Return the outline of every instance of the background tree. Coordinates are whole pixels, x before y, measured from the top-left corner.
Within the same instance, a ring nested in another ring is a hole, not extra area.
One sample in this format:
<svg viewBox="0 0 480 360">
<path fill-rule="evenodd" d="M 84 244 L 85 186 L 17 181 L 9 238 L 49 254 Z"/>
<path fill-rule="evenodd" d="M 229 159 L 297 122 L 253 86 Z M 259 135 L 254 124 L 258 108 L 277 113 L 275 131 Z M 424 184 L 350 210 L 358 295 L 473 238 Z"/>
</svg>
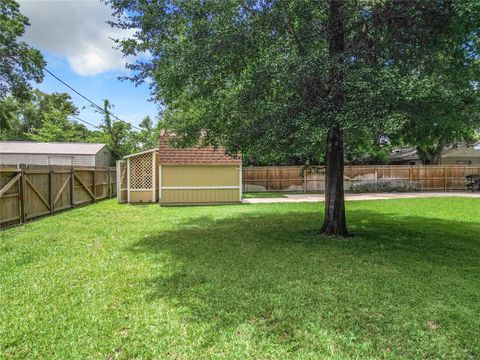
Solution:
<svg viewBox="0 0 480 360">
<path fill-rule="evenodd" d="M 426 71 L 435 74 L 439 68 L 468 68 L 471 79 L 458 84 L 465 88 L 478 79 L 478 62 L 473 61 L 472 54 L 478 54 L 479 3 L 475 1 L 344 1 L 340 0 L 260 1 L 158 1 L 153 4 L 141 1 L 109 0 L 119 16 L 115 26 L 137 30 L 135 38 L 119 42 L 125 55 L 135 55 L 148 49 L 151 55 L 148 60 L 128 66 L 137 73 L 130 79 L 139 83 L 147 77 L 153 79 L 152 92 L 155 99 L 166 107 L 165 116 L 166 126 L 173 127 L 185 144 L 197 143 L 202 133 L 201 144 L 223 145 L 231 153 L 264 152 L 294 150 L 306 157 L 313 157 L 322 152 L 326 165 L 326 212 L 321 232 L 328 235 L 347 236 L 344 206 L 343 172 L 344 148 L 372 141 L 372 134 L 384 133 L 392 136 L 409 119 L 406 109 L 414 103 L 406 96 L 405 88 Z"/>
<path fill-rule="evenodd" d="M 405 109 L 406 121 L 395 138 L 408 145 L 415 147 L 419 156 L 424 164 L 439 164 L 442 151 L 449 146 L 461 143 L 473 141 L 476 133 L 480 126 L 480 105 L 478 92 L 473 84 L 466 86 L 470 78 L 468 72 L 453 71 L 446 74 L 437 74 L 415 79 L 406 90 L 412 104 Z"/>
<path fill-rule="evenodd" d="M 0 135 L 3 140 L 22 140 L 45 141 L 78 141 L 76 142 L 88 141 L 90 134 L 89 130 L 83 125 L 70 120 L 70 116 L 78 114 L 78 110 L 71 100 L 70 96 L 65 93 L 58 93 L 48 94 L 44 93 L 39 90 L 35 90 L 30 94 L 29 99 L 20 99 L 10 96 L 0 101 L 0 119 L 3 124 L 7 124 L 0 129 Z"/>
<path fill-rule="evenodd" d="M 21 14 L 19 10 L 19 4 L 12 0 L 2 0 L 0 3 L 0 99 L 12 94 L 15 98 L 24 98 L 29 96 L 29 91 L 31 90 L 30 81 L 41 82 L 43 78 L 43 68 L 45 61 L 39 50 L 30 47 L 24 42 L 20 40 L 25 31 L 25 27 L 29 26 L 28 18 Z"/>
<path fill-rule="evenodd" d="M 103 115 L 103 122 L 101 125 L 101 127 L 105 133 L 109 134 L 112 130 L 112 119 L 111 110 L 113 110 L 114 106 L 112 105 L 108 99 L 104 99 L 103 102 L 103 108 L 98 110 L 95 106 L 94 108 L 96 112 Z"/>
<path fill-rule="evenodd" d="M 135 151 L 136 147 L 136 135 L 130 124 L 120 121 L 116 121 L 112 120 L 113 117 L 111 112 L 114 106 L 105 98 L 102 109 L 94 109 L 97 113 L 102 115 L 102 122 L 100 126 L 101 131 L 94 131 L 89 141 L 92 142 L 106 143 L 111 152 L 115 160 L 120 159 L 124 156 Z"/>
<path fill-rule="evenodd" d="M 139 151 L 158 147 L 158 144 L 160 132 L 160 123 L 155 124 L 149 116 L 147 116 L 140 122 L 139 126 L 140 130 L 136 134 L 136 146 Z"/>
<path fill-rule="evenodd" d="M 20 122 L 19 118 L 20 110 L 18 101 L 14 97 L 10 96 L 0 100 L 0 140 L 20 140 L 24 138 L 23 134 L 20 129 Z"/>
</svg>

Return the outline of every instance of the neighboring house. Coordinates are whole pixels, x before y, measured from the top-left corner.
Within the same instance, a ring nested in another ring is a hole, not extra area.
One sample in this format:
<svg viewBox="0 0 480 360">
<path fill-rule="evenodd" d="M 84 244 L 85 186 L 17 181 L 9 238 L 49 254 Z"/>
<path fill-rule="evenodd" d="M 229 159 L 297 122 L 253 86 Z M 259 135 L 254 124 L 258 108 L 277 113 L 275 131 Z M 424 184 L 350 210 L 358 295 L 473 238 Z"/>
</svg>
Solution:
<svg viewBox="0 0 480 360">
<path fill-rule="evenodd" d="M 403 148 L 395 149 L 391 152 L 389 159 L 392 165 L 421 165 L 422 162 L 417 154 L 417 150 L 412 147 Z"/>
<path fill-rule="evenodd" d="M 464 145 L 453 149 L 446 150 L 441 156 L 441 163 L 446 165 L 450 164 L 463 165 L 480 165 L 480 142 L 468 146 Z"/>
<path fill-rule="evenodd" d="M 464 144 L 464 145 L 453 146 L 444 150 L 440 157 L 440 165 L 480 165 L 480 142 L 468 145 Z M 393 150 L 390 155 L 390 163 L 396 165 L 421 165 L 422 163 L 415 148 L 410 147 Z"/>
<path fill-rule="evenodd" d="M 0 141 L 0 164 L 5 165 L 18 165 L 22 164 L 31 165 L 54 165 L 71 166 L 102 167 L 111 166 L 113 162 L 111 153 L 105 144 L 89 143 L 42 143 L 23 141 Z"/>
</svg>

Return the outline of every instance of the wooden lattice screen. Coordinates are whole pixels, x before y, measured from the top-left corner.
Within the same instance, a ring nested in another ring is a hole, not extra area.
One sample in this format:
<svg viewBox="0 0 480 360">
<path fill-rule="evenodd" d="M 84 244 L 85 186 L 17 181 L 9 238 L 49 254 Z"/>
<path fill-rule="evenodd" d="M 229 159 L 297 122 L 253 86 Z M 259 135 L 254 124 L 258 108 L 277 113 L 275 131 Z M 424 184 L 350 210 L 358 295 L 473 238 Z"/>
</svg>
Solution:
<svg viewBox="0 0 480 360">
<path fill-rule="evenodd" d="M 152 162 L 152 153 L 147 153 L 145 154 L 140 154 L 137 156 L 130 158 L 130 189 L 152 189 L 153 185 Z"/>
<path fill-rule="evenodd" d="M 127 189 L 127 163 L 124 161 L 123 161 L 119 163 L 119 167 L 120 185 L 120 189 L 123 190 Z"/>
</svg>

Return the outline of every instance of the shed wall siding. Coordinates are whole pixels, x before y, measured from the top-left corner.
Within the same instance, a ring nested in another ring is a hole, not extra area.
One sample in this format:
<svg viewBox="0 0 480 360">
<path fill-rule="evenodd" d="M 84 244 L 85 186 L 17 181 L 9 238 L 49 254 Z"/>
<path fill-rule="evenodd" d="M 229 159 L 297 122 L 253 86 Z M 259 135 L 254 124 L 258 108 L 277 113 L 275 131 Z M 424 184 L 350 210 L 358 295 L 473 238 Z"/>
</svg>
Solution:
<svg viewBox="0 0 480 360">
<path fill-rule="evenodd" d="M 151 190 L 148 190 L 144 191 L 131 191 L 130 194 L 130 202 L 133 203 L 149 203 L 153 201 L 152 198 L 152 192 Z"/>
<path fill-rule="evenodd" d="M 163 192 L 162 203 L 167 204 L 193 204 L 206 203 L 204 204 L 213 203 L 225 203 L 240 202 L 240 189 L 200 189 L 196 190 L 188 189 L 184 190 L 180 189 L 174 189 L 168 190 L 164 189 Z"/>
<path fill-rule="evenodd" d="M 0 154 L 0 164 L 11 165 L 23 164 L 38 165 L 49 165 L 80 166 L 95 166 L 95 155 L 58 155 L 36 154 Z"/>
<path fill-rule="evenodd" d="M 176 166 L 172 165 L 170 166 L 164 165 L 162 168 L 162 187 L 177 186 L 229 186 L 239 186 L 239 166 L 200 166 L 192 165 L 186 166 L 182 165 Z"/>
<path fill-rule="evenodd" d="M 241 186 L 239 173 L 241 170 L 238 165 L 231 165 L 227 166 L 221 165 L 217 166 L 213 165 L 204 166 L 200 165 L 162 165 L 161 180 L 161 187 L 162 191 L 161 202 L 164 204 L 182 204 L 205 203 L 226 203 L 239 202 L 241 195 Z"/>
<path fill-rule="evenodd" d="M 95 156 L 95 162 L 97 167 L 107 167 L 111 165 L 112 163 L 112 157 L 111 153 L 107 147 L 103 147 Z"/>
</svg>

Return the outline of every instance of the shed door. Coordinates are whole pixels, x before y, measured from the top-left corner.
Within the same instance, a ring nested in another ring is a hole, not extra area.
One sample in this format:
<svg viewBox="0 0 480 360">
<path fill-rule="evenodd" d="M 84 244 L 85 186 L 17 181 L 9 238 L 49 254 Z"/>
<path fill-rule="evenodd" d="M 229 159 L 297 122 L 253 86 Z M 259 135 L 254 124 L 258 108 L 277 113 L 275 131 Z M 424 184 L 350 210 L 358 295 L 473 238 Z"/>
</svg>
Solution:
<svg viewBox="0 0 480 360">
<path fill-rule="evenodd" d="M 211 203 L 228 203 L 240 201 L 240 176 L 241 166 L 226 166 L 174 165 L 161 165 L 161 202 L 167 204 Z"/>
</svg>

